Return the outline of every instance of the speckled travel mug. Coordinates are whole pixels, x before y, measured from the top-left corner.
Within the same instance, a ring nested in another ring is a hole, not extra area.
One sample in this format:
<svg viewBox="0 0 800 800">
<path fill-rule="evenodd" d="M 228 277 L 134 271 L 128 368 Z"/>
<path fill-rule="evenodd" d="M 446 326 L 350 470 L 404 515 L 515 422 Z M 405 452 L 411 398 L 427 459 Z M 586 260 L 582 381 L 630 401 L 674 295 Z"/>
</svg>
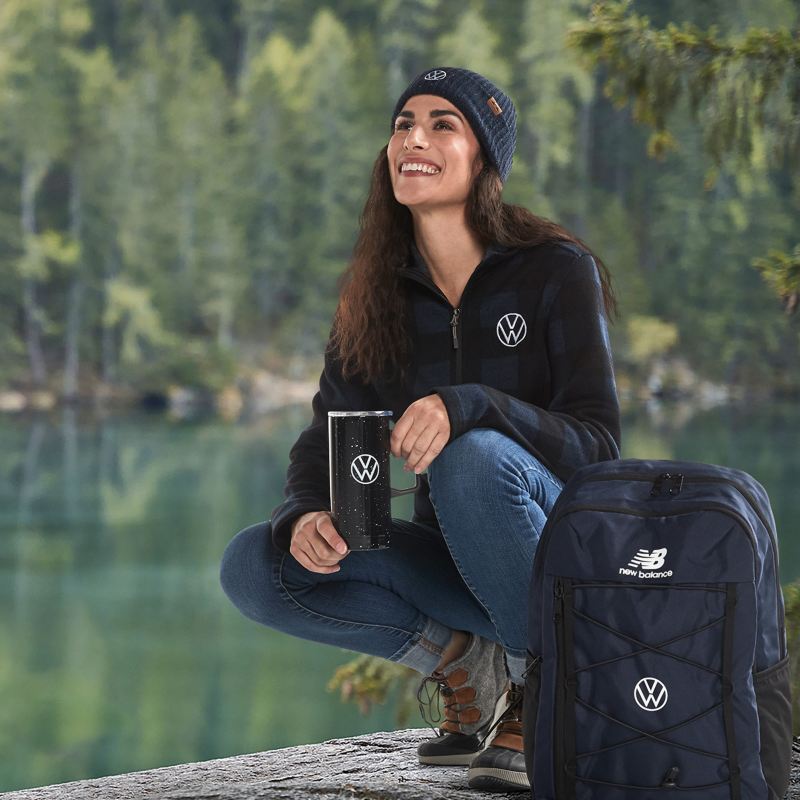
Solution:
<svg viewBox="0 0 800 800">
<path fill-rule="evenodd" d="M 419 487 L 420 479 L 416 474 L 415 486 L 400 490 L 390 487 L 390 433 L 389 424 L 393 411 L 333 411 L 328 414 L 330 491 L 332 521 L 351 551 L 389 548 L 391 527 L 391 498 L 413 492 Z"/>
</svg>

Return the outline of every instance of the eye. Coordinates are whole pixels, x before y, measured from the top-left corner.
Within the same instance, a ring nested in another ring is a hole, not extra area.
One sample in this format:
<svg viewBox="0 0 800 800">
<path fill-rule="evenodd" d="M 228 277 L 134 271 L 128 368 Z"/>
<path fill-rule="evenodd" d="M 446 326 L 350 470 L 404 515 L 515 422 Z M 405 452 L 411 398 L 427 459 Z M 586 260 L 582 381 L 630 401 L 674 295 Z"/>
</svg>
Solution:
<svg viewBox="0 0 800 800">
<path fill-rule="evenodd" d="M 399 132 L 401 130 L 408 130 L 412 123 L 408 120 L 404 120 L 402 121 L 398 121 L 395 126 L 395 132 Z M 439 125 L 443 125 L 445 130 L 453 130 L 453 128 L 450 124 L 443 120 L 439 120 L 433 125 L 435 130 Z"/>
</svg>

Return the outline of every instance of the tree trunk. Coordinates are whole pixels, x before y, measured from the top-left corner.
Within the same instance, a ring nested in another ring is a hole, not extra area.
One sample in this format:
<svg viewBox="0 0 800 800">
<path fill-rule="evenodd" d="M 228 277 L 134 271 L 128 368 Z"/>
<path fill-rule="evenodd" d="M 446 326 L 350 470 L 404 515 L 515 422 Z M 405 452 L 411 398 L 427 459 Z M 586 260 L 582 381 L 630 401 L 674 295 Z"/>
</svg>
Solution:
<svg viewBox="0 0 800 800">
<path fill-rule="evenodd" d="M 579 161 L 577 180 L 578 190 L 577 216 L 575 222 L 575 230 L 578 237 L 584 239 L 588 236 L 588 214 L 590 206 L 589 196 L 591 189 L 590 157 L 591 145 L 592 116 L 594 100 L 594 95 L 583 102 L 578 113 L 578 125 L 577 150 Z"/>
<path fill-rule="evenodd" d="M 47 372 L 41 342 L 41 311 L 38 304 L 36 279 L 26 275 L 23 279 L 23 302 L 25 341 L 30 364 L 32 380 L 37 387 L 45 387 L 47 380 Z M 36 166 L 27 155 L 23 161 L 21 188 L 21 219 L 25 246 L 29 248 L 36 234 L 35 201 L 36 192 L 40 182 L 47 170 L 49 161 Z"/>
<path fill-rule="evenodd" d="M 82 485 L 80 469 L 80 462 L 79 437 L 77 421 L 77 410 L 73 407 L 64 407 L 62 411 L 62 419 L 61 430 L 63 438 L 63 467 L 62 472 L 64 507 L 64 520 L 68 526 L 77 525 L 80 519 L 81 505 L 81 489 Z"/>
<path fill-rule="evenodd" d="M 27 528 L 33 523 L 33 508 L 39 476 L 39 458 L 47 427 L 45 422 L 37 417 L 30 426 L 28 440 L 23 465 L 17 511 L 17 525 L 21 528 Z"/>
<path fill-rule="evenodd" d="M 109 325 L 101 320 L 101 342 L 102 380 L 106 386 L 112 386 L 116 376 L 116 348 L 115 334 L 116 326 Z M 105 262 L 105 269 L 103 281 L 104 306 L 108 304 L 108 295 L 107 286 L 118 272 L 118 254 L 115 246 L 112 240 Z"/>
<path fill-rule="evenodd" d="M 83 275 L 83 259 L 81 255 L 72 277 L 68 292 L 66 317 L 64 378 L 63 383 L 63 399 L 72 399 L 78 396 L 78 381 L 80 350 L 80 312 L 85 283 Z M 70 231 L 73 241 L 80 244 L 81 238 L 82 213 L 80 180 L 77 165 L 73 164 L 71 175 L 69 204 L 70 214 Z"/>
</svg>

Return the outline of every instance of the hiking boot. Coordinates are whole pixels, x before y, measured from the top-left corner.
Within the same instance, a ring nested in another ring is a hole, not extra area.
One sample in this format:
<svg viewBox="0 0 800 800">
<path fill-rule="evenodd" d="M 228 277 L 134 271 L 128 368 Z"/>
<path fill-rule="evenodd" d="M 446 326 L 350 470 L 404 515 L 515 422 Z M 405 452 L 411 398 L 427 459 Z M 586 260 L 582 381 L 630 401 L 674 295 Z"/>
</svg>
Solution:
<svg viewBox="0 0 800 800">
<path fill-rule="evenodd" d="M 523 686 L 510 683 L 506 700 L 506 709 L 498 721 L 497 731 L 489 746 L 475 757 L 469 765 L 468 774 L 468 784 L 470 788 L 491 792 L 528 791 L 530 787 L 525 765 L 522 730 L 522 716 Z"/>
<path fill-rule="evenodd" d="M 449 663 L 441 670 L 423 679 L 418 691 L 418 698 L 423 719 L 430 724 L 442 718 L 431 720 L 426 716 L 426 705 L 429 712 L 437 706 L 439 693 L 444 699 L 445 720 L 438 729 L 436 737 L 420 744 L 417 749 L 419 763 L 434 765 L 469 765 L 474 756 L 484 750 L 486 737 L 503 708 L 504 694 L 503 689 L 507 684 L 504 654 L 500 645 L 472 634 L 463 654 Z"/>
</svg>

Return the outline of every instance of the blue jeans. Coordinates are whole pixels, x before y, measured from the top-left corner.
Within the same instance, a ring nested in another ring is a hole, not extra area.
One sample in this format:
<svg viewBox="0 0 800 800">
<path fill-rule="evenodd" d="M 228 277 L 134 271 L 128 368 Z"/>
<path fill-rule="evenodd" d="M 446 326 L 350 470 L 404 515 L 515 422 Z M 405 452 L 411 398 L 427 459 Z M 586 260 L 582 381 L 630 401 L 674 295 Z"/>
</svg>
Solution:
<svg viewBox="0 0 800 800">
<path fill-rule="evenodd" d="M 224 591 L 244 616 L 291 635 L 381 657 L 410 666 L 427 675 L 436 667 L 453 630 L 467 631 L 500 643 L 504 648 L 511 679 L 521 683 L 526 660 L 528 591 L 534 553 L 545 521 L 564 484 L 529 452 L 496 429 L 474 428 L 448 444 L 428 467 L 430 497 L 441 530 L 416 522 L 393 519 L 390 549 L 350 553 L 340 562 L 341 570 L 332 574 L 315 574 L 272 546 L 270 522 L 257 523 L 240 531 L 229 543 L 223 555 L 220 577 Z"/>
</svg>

